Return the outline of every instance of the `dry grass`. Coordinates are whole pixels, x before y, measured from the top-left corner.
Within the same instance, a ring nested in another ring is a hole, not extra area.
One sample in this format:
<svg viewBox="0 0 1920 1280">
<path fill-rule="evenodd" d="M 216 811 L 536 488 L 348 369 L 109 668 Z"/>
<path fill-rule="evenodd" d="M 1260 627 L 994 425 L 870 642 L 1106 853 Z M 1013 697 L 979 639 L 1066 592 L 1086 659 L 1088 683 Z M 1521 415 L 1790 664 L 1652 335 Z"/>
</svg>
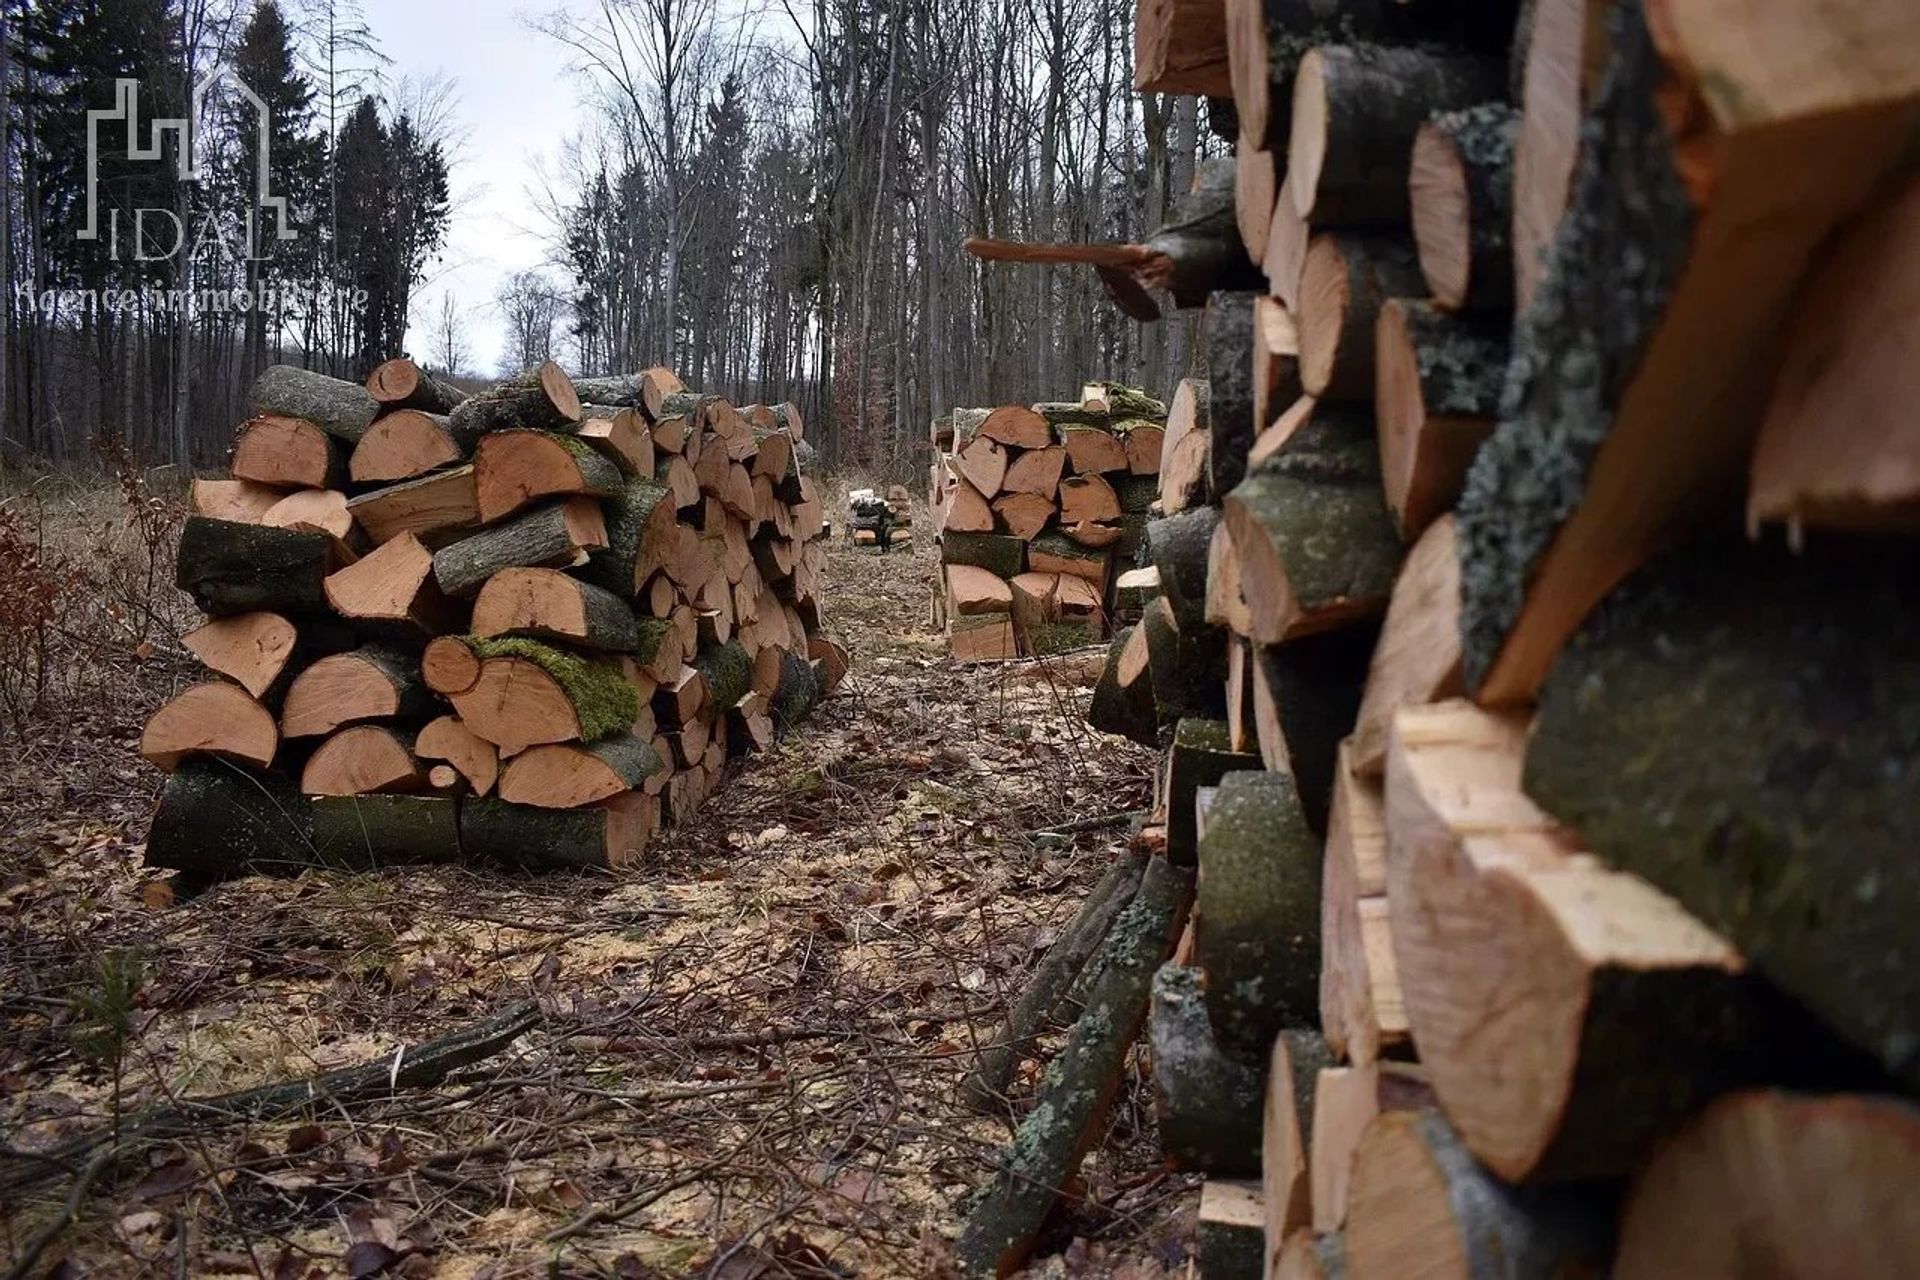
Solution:
<svg viewBox="0 0 1920 1280">
<path fill-rule="evenodd" d="M 135 1146 L 100 1176 L 34 1274 L 66 1256 L 85 1274 L 339 1274 L 526 1275 L 921 1275 L 933 1273 L 1010 1125 L 958 1107 L 969 1046 L 990 1033 L 1032 959 L 1068 921 L 1127 828 L 1049 833 L 1050 825 L 1145 805 L 1147 753 L 1088 733 L 1079 720 L 1085 691 L 1047 673 L 953 668 L 924 622 L 934 567 L 927 549 L 885 557 L 834 545 L 829 623 L 854 649 L 855 672 L 807 730 L 741 768 L 690 827 L 671 833 L 630 875 L 508 877 L 441 868 L 235 881 L 168 910 L 144 905 L 140 844 L 157 780 L 133 751 L 143 715 L 191 669 L 168 661 L 168 637 L 91 692 L 60 699 L 4 745 L 5 823 L 0 832 L 0 1117 L 9 1147 L 32 1151 L 176 1096 L 205 1095 L 382 1057 L 532 997 L 543 1018 L 512 1050 L 433 1089 L 279 1123 L 222 1125 L 192 1140 Z M 1143 1091 L 1132 1087 L 1086 1167 L 1086 1195 L 1044 1245 L 1054 1272 L 1155 1275 L 1184 1268 L 1191 1188 L 1154 1168 Z M 71 1183 L 64 1175 L 4 1200 L 0 1258 L 57 1214 Z M 142 961 L 119 1052 L 101 1046 L 102 956 Z"/>
</svg>

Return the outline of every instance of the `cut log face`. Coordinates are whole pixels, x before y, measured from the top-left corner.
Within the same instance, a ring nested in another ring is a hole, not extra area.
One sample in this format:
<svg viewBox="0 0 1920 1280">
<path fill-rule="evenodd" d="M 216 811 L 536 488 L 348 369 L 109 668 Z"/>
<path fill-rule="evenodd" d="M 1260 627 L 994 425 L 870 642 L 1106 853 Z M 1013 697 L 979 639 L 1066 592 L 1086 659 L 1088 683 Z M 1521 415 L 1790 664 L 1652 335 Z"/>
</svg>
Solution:
<svg viewBox="0 0 1920 1280">
<path fill-rule="evenodd" d="M 261 523 L 263 515 L 286 496 L 286 491 L 280 488 L 240 479 L 196 479 L 191 483 L 189 507 L 193 513 L 215 519 L 240 523 Z"/>
<path fill-rule="evenodd" d="M 242 425 L 234 440 L 230 469 L 234 478 L 287 488 L 327 488 L 336 486 L 347 477 L 339 444 L 317 425 L 304 419 L 275 415 L 254 417 Z"/>
<path fill-rule="evenodd" d="M 1516 46 L 1524 56 L 1520 95 L 1521 113 L 1513 145 L 1512 245 L 1515 304 L 1522 311 L 1528 307 L 1545 271 L 1544 258 L 1567 207 L 1580 147 L 1581 122 L 1587 113 L 1587 65 L 1604 66 L 1605 21 L 1590 20 L 1589 11 L 1598 19 L 1610 4 L 1589 4 L 1589 0 L 1535 0 L 1527 10 L 1525 40 Z"/>
<path fill-rule="evenodd" d="M 606 497 L 618 494 L 622 487 L 618 469 L 582 444 L 548 432 L 529 430 L 505 430 L 489 433 L 481 439 L 475 451 L 476 496 L 482 523 L 491 523 L 540 498 L 553 495 L 590 495 Z"/>
<path fill-rule="evenodd" d="M 562 640 L 601 651 L 631 651 L 639 645 L 637 625 L 631 609 L 614 594 L 553 569 L 520 567 L 501 570 L 488 579 L 475 600 L 471 626 L 472 634 L 484 637 L 515 634 Z"/>
<path fill-rule="evenodd" d="M 1136 476 L 1158 476 L 1164 450 L 1165 428 L 1160 425 L 1139 421 L 1126 435 L 1124 441 L 1129 473 Z"/>
<path fill-rule="evenodd" d="M 308 796 L 350 796 L 381 792 L 410 792 L 426 786 L 425 772 L 394 730 L 379 725 L 358 725 L 342 730 L 327 738 L 310 758 L 302 773 L 301 790 Z"/>
<path fill-rule="evenodd" d="M 471 689 L 480 676 L 481 659 L 466 641 L 454 636 L 439 636 L 428 642 L 422 657 L 422 675 L 428 687 L 436 692 L 450 695 Z"/>
<path fill-rule="evenodd" d="M 348 512 L 373 543 L 381 544 L 408 532 L 431 546 L 441 546 L 477 528 L 480 522 L 473 467 L 461 466 L 363 494 L 348 501 Z"/>
<path fill-rule="evenodd" d="M 1122 514 L 1119 498 L 1112 487 L 1103 476 L 1096 474 L 1080 474 L 1063 479 L 1059 489 L 1061 519 L 1064 524 L 1118 520 Z M 1120 469 L 1124 469 L 1124 453 Z"/>
<path fill-rule="evenodd" d="M 986 437 L 1010 448 L 1032 449 L 1043 448 L 1055 442 L 1052 426 L 1035 410 L 1026 406 L 1010 405 L 997 408 L 986 414 L 977 429 L 977 435 Z"/>
<path fill-rule="evenodd" d="M 996 499 L 991 508 L 1009 535 L 1028 542 L 1040 533 L 1056 515 L 1057 510 L 1052 500 L 1033 493 L 1007 493 Z"/>
<path fill-rule="evenodd" d="M 1051 503 L 1056 493 L 1067 461 L 1067 451 L 1064 446 L 1050 445 L 1040 448 L 1023 451 L 1010 462 L 1001 484 L 1001 493 L 1035 495 Z"/>
<path fill-rule="evenodd" d="M 1383 777 L 1393 716 L 1401 707 L 1424 705 L 1464 695 L 1459 632 L 1460 569 L 1457 538 L 1452 516 L 1442 517 L 1424 533 L 1407 558 L 1396 581 L 1368 675 L 1352 741 L 1352 768 L 1363 777 Z"/>
<path fill-rule="evenodd" d="M 372 425 L 355 446 L 349 461 L 349 476 L 356 484 L 387 483 L 408 479 L 462 461 L 467 452 L 455 438 L 444 416 L 413 409 L 402 409 L 385 415 Z"/>
<path fill-rule="evenodd" d="M 1419 297 L 1425 289 L 1410 241 L 1398 235 L 1329 234 L 1315 235 L 1309 245 L 1303 270 L 1299 309 L 1300 375 L 1305 391 L 1321 400 L 1370 400 L 1376 392 L 1374 332 L 1380 309 L 1389 297 Z"/>
<path fill-rule="evenodd" d="M 643 781 L 660 767 L 660 761 L 650 745 L 629 734 L 590 744 L 565 743 L 535 746 L 509 759 L 499 778 L 499 796 L 504 801 L 554 809 L 570 809 L 592 804 L 640 788 Z"/>
<path fill-rule="evenodd" d="M 1507 361 L 1507 327 L 1503 322 L 1449 315 L 1430 304 L 1391 298 L 1380 310 L 1376 328 L 1376 406 L 1384 493 L 1402 537 L 1410 541 L 1455 503 L 1478 448 L 1492 432 Z"/>
<path fill-rule="evenodd" d="M 1080 475 L 1094 475 L 1105 472 L 1124 471 L 1130 469 L 1125 443 L 1104 426 L 1069 425 L 1061 428 L 1061 436 L 1071 470 Z"/>
<path fill-rule="evenodd" d="M 278 749 L 279 730 L 270 713 L 242 688 L 222 682 L 210 682 L 191 687 L 163 706 L 147 723 L 140 746 L 143 757 L 166 772 L 173 772 L 188 755 L 207 755 L 234 760 L 264 768 L 270 765 Z"/>
<path fill-rule="evenodd" d="M 441 594 L 433 578 L 434 553 L 410 533 L 401 533 L 355 563 L 325 578 L 326 597 L 335 612 L 349 619 L 404 624 L 431 632 L 447 629 L 456 612 Z"/>
<path fill-rule="evenodd" d="M 1237 225 L 1249 259 L 1257 263 L 1263 260 L 1276 194 L 1277 180 L 1273 153 L 1242 143 L 1236 147 L 1236 175 L 1235 204 Z"/>
<path fill-rule="evenodd" d="M 1503 103 L 1487 103 L 1461 111 L 1442 112 L 1421 126 L 1413 146 L 1408 183 L 1412 225 L 1419 262 L 1435 303 L 1446 308 L 1510 308 L 1513 302 L 1512 201 L 1511 158 L 1519 114 Z"/>
<path fill-rule="evenodd" d="M 449 697 L 467 728 L 509 753 L 533 745 L 597 737 L 631 723 L 636 709 L 634 691 L 616 669 L 591 666 L 527 641 L 495 642 L 553 655 L 551 660 L 543 661 L 509 652 L 500 656 L 483 656 L 478 676 L 470 687 Z"/>
<path fill-rule="evenodd" d="M 982 435 L 967 443 L 956 456 L 954 464 L 960 474 L 985 498 L 989 500 L 1001 491 L 1001 486 L 1009 464 L 1005 447 L 992 438 Z"/>
<path fill-rule="evenodd" d="M 1281 181 L 1267 234 L 1262 265 L 1274 297 L 1292 313 L 1298 313 L 1300 302 L 1300 289 L 1311 231 L 1306 219 L 1300 215 L 1294 204 L 1290 176 Z"/>
<path fill-rule="evenodd" d="M 1663 1146 L 1634 1184 L 1626 1207 L 1613 1274 L 1661 1280 L 1735 1280 L 1761 1266 L 1778 1276 L 1903 1276 L 1920 1270 L 1920 1230 L 1909 1207 L 1910 1190 L 1920 1172 L 1920 1113 L 1904 1099 L 1858 1095 L 1808 1096 L 1763 1091 L 1737 1094 L 1717 1102 Z"/>
<path fill-rule="evenodd" d="M 1139 5 L 1135 31 L 1135 90 L 1144 93 L 1191 94 L 1219 98 L 1231 96 L 1233 83 L 1229 70 L 1225 21 L 1221 5 L 1200 0 L 1145 0 Z"/>
<path fill-rule="evenodd" d="M 419 684 L 404 656 L 370 649 L 323 657 L 301 672 L 289 686 L 282 709 L 281 732 L 288 738 L 322 736 L 353 722 L 397 717 L 411 710 Z"/>
<path fill-rule="evenodd" d="M 626 476 L 652 477 L 656 472 L 657 459 L 654 441 L 648 424 L 637 409 L 622 408 L 608 417 L 593 417 L 582 423 L 578 436 L 581 441 L 610 461 Z"/>
<path fill-rule="evenodd" d="M 1434 1106 L 1433 1093 L 1419 1064 L 1385 1061 L 1370 1065 L 1322 1068 L 1314 1090 L 1311 1128 L 1310 1175 L 1313 1232 L 1324 1233 L 1338 1232 L 1346 1222 L 1353 1155 L 1373 1118 L 1384 1111 L 1416 1111 Z"/>
<path fill-rule="evenodd" d="M 1277 1257 L 1287 1236 L 1311 1223 L 1313 1213 L 1307 1156 L 1318 1083 L 1332 1066 L 1328 1045 L 1313 1031 L 1289 1029 L 1274 1035 L 1270 1051 L 1261 1126 L 1261 1163 L 1265 1246 L 1270 1257 Z"/>
<path fill-rule="evenodd" d="M 1394 948 L 1386 879 L 1384 797 L 1380 782 L 1353 773 L 1351 743 L 1343 744 L 1336 769 L 1324 855 L 1320 912 L 1322 947 L 1319 994 L 1320 1021 L 1329 1043 L 1358 1066 L 1371 1066 L 1384 1052 L 1406 1044 L 1410 1031 Z"/>
<path fill-rule="evenodd" d="M 262 525 L 323 533 L 344 542 L 354 531 L 354 521 L 348 510 L 348 500 L 342 492 L 330 489 L 311 489 L 294 492 L 279 500 L 259 518 Z"/>
<path fill-rule="evenodd" d="M 257 611 L 212 620 L 182 636 L 182 642 L 206 667 L 237 682 L 258 700 L 279 680 L 298 642 L 297 629 L 285 616 L 269 611 Z"/>
<path fill-rule="evenodd" d="M 1176 389 L 1163 439 L 1162 458 L 1158 475 L 1158 490 L 1163 513 L 1169 515 L 1206 502 L 1210 437 L 1210 386 L 1203 380 L 1183 379 Z"/>
<path fill-rule="evenodd" d="M 955 485 L 949 493 L 945 524 L 939 529 L 943 535 L 949 533 L 991 533 L 995 530 L 994 510 L 985 497 L 965 478 L 956 478 Z"/>
<path fill-rule="evenodd" d="M 949 607 L 955 614 L 963 616 L 987 613 L 1007 613 L 1012 607 L 1012 592 L 1007 582 L 985 569 L 966 565 L 947 565 L 945 569 Z"/>
<path fill-rule="evenodd" d="M 558 365 L 549 360 L 462 402 L 449 414 L 455 431 L 482 433 L 517 429 L 574 431 L 581 420 L 581 400 L 570 378 Z"/>
<path fill-rule="evenodd" d="M 425 410 L 444 415 L 466 398 L 466 393 L 432 378 L 407 357 L 398 357 L 381 362 L 368 377 L 365 384 L 367 392 L 383 406 Z"/>
<path fill-rule="evenodd" d="M 415 755 L 424 760 L 444 760 L 463 778 L 474 797 L 484 797 L 494 788 L 499 769 L 498 748 L 474 733 L 456 715 L 442 715 L 422 729 L 415 742 Z"/>
</svg>

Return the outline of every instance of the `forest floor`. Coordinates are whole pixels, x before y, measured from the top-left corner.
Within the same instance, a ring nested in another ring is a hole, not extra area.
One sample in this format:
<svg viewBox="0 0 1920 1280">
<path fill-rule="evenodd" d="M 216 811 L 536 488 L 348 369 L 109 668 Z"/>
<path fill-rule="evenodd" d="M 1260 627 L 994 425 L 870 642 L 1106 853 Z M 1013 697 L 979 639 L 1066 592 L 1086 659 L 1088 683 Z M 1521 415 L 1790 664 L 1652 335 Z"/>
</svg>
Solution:
<svg viewBox="0 0 1920 1280">
<path fill-rule="evenodd" d="M 116 1159 L 17 1186 L 18 1155 L 0 1156 L 0 1275 L 87 1275 L 780 1276 L 937 1275 L 971 1187 L 986 1180 L 1038 1073 L 1030 1067 L 1003 1116 L 971 1114 L 957 1100 L 971 1045 L 992 1033 L 1026 970 L 1066 924 L 1148 800 L 1150 755 L 1084 728 L 1083 660 L 995 669 L 954 667 L 926 617 L 936 567 L 928 547 L 884 557 L 834 544 L 828 622 L 854 651 L 853 674 L 811 724 L 770 753 L 743 763 L 690 826 L 657 839 L 639 868 L 616 875 L 505 875 L 441 868 L 235 880 L 171 905 L 139 855 L 159 779 L 136 756 L 145 714 L 195 673 L 169 641 L 93 658 L 96 691 L 14 724 L 0 743 L 0 1134 L 16 1154 L 108 1130 L 158 1106 L 374 1061 L 532 999 L 540 1017 L 508 1050 L 431 1088 L 267 1124 L 234 1117 L 177 1140 L 123 1142 Z M 1083 1170 L 1083 1197 L 1055 1220 L 1033 1274 L 1149 1277 L 1187 1273 L 1196 1186 L 1157 1167 L 1146 1087 L 1136 1071 Z M 27 1269 L 8 1270 L 65 1206 L 74 1218 Z"/>
</svg>

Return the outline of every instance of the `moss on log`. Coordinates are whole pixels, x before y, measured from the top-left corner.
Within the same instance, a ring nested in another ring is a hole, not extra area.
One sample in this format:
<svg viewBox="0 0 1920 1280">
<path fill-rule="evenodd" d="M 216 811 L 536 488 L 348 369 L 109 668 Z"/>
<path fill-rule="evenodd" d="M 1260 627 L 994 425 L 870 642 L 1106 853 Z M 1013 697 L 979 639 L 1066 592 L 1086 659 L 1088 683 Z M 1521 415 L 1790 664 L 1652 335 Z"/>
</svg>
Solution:
<svg viewBox="0 0 1920 1280">
<path fill-rule="evenodd" d="M 791 652 L 782 650 L 779 682 L 770 704 L 777 731 L 784 734 L 811 716 L 823 694 L 820 681 L 811 662 Z"/>
<path fill-rule="evenodd" d="M 191 516 L 183 527 L 177 554 L 176 585 L 191 595 L 200 611 L 215 617 L 261 610 L 291 615 L 327 612 L 329 608 L 323 581 L 333 565 L 334 541 L 325 534 Z"/>
<path fill-rule="evenodd" d="M 1232 750 L 1228 725 L 1224 720 L 1184 718 L 1176 724 L 1167 765 L 1167 857 L 1177 865 L 1193 866 L 1197 858 L 1197 829 L 1195 802 L 1200 787 L 1217 787 L 1227 774 L 1238 771 L 1259 771 L 1262 765 L 1259 756 Z"/>
<path fill-rule="evenodd" d="M 1266 1081 L 1264 1068 L 1224 1052 L 1208 1016 L 1206 994 L 1215 979 L 1200 968 L 1168 963 L 1160 967 L 1153 981 L 1149 1036 L 1152 1058 L 1155 1114 L 1162 1153 L 1176 1170 L 1240 1176 L 1258 1175 L 1261 1164 L 1261 1129 Z"/>
<path fill-rule="evenodd" d="M 1920 968 L 1911 963 L 1912 904 L 1920 899 L 1920 868 L 1912 856 L 1920 827 L 1920 670 L 1910 652 L 1920 613 L 1911 589 L 1913 556 L 1906 544 L 1834 542 L 1801 556 L 1740 547 L 1705 546 L 1648 568 L 1597 612 L 1559 658 L 1544 689 L 1525 773 L 1526 790 L 1556 817 L 1577 827 L 1593 852 L 1659 886 L 1732 942 L 1750 963 L 1913 1088 L 1920 1087 Z"/>
<path fill-rule="evenodd" d="M 739 641 L 731 640 L 724 644 L 706 646 L 698 654 L 691 665 L 700 672 L 708 687 L 713 708 L 717 711 L 731 710 L 750 689 L 754 662 Z"/>
<path fill-rule="evenodd" d="M 626 731 L 638 715 L 638 694 L 619 666 L 610 663 L 593 662 L 535 640 L 522 637 L 481 638 L 460 637 L 481 660 L 510 657 L 528 660 L 552 678 L 571 702 L 579 722 L 581 741 L 590 743 L 599 738 Z"/>
<path fill-rule="evenodd" d="M 1305 821 L 1292 778 L 1278 772 L 1226 772 L 1216 785 L 1204 835 L 1196 842 L 1199 871 L 1193 960 L 1208 974 L 1206 1006 L 1223 1048 L 1242 1058 L 1258 1058 L 1282 1028 L 1313 1026 L 1318 1015 L 1321 897 L 1321 844 Z"/>
<path fill-rule="evenodd" d="M 979 1193 L 955 1247 L 955 1262 L 967 1276 L 1003 1276 L 1020 1266 L 1058 1197 L 1064 1193 L 1120 1082 L 1125 1060 L 1146 1016 L 1153 974 L 1174 944 L 1191 890 L 1191 875 L 1157 858 L 1150 860 L 1135 895 L 1109 930 L 1084 1010 L 1057 1059 L 1051 1064 L 1035 1106 L 1018 1130 L 994 1177 Z"/>
</svg>

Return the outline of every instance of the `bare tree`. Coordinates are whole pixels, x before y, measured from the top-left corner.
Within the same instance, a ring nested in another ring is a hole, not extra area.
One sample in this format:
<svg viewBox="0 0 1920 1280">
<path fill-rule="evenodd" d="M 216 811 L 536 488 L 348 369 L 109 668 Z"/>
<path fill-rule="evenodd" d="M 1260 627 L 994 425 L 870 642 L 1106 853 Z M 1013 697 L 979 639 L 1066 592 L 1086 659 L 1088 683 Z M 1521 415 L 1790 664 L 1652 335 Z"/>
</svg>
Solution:
<svg viewBox="0 0 1920 1280">
<path fill-rule="evenodd" d="M 567 307 L 566 298 L 543 273 L 537 270 L 515 272 L 500 288 L 494 299 L 504 321 L 506 345 L 501 355 L 500 370 L 503 375 L 514 373 L 553 357 L 554 349 L 554 332 Z"/>
<path fill-rule="evenodd" d="M 467 327 L 455 294 L 450 290 L 442 292 L 440 308 L 433 318 L 429 338 L 429 361 L 439 366 L 440 372 L 447 376 L 456 376 L 470 357 L 471 351 Z"/>
</svg>

